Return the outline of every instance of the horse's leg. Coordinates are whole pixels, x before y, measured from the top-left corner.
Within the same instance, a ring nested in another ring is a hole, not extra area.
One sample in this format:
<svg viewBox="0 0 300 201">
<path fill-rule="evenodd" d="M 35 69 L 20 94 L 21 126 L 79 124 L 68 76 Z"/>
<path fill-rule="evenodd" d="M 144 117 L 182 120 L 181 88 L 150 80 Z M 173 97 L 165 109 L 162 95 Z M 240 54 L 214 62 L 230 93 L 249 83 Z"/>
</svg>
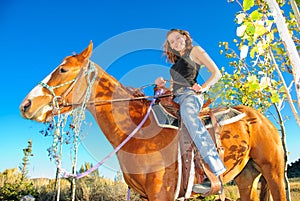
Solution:
<svg viewBox="0 0 300 201">
<path fill-rule="evenodd" d="M 234 179 L 238 187 L 240 195 L 240 199 L 243 201 L 258 201 L 257 188 L 258 183 L 261 173 L 254 167 L 253 162 L 254 161 L 250 160 L 245 167 L 238 176 Z"/>
<path fill-rule="evenodd" d="M 261 180 L 261 184 L 260 197 L 260 201 L 273 201 L 272 197 L 271 196 L 270 191 L 266 182 L 265 178 L 262 175 Z"/>
<path fill-rule="evenodd" d="M 257 148 L 253 149 L 251 154 L 254 161 L 259 167 L 261 172 L 264 177 L 271 192 L 274 201 L 285 201 L 286 199 L 285 189 L 284 176 L 284 162 L 283 151 L 281 145 L 275 146 L 274 143 L 271 145 L 263 145 L 257 144 Z M 272 155 L 272 157 L 270 157 L 270 152 Z M 264 154 L 261 153 L 266 153 Z"/>
<path fill-rule="evenodd" d="M 175 200 L 175 194 L 174 194 L 176 187 L 177 179 L 177 167 L 174 165 L 178 163 L 175 163 L 167 167 L 160 171 L 154 173 L 148 174 L 147 173 L 146 191 L 148 198 L 149 201 L 160 201 L 164 200 L 167 201 L 171 201 Z"/>
<path fill-rule="evenodd" d="M 271 192 L 272 196 L 274 201 L 285 201 L 286 199 L 285 191 L 284 176 L 283 164 L 280 165 L 280 161 L 278 166 L 278 164 L 276 164 L 276 159 L 270 163 L 264 164 L 261 166 L 262 172 L 267 184 L 267 186 Z M 260 199 L 264 200 L 268 200 L 270 199 L 268 193 L 266 193 L 264 197 Z"/>
</svg>

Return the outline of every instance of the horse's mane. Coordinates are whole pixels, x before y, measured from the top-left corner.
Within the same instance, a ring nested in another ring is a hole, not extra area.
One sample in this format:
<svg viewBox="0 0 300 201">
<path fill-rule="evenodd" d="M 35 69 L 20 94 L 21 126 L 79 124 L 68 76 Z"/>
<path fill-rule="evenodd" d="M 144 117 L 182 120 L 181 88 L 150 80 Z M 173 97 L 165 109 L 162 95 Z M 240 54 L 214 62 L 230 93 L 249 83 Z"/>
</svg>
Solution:
<svg viewBox="0 0 300 201">
<path fill-rule="evenodd" d="M 130 87 L 131 86 L 127 87 L 126 88 L 126 89 L 130 95 L 134 96 L 135 97 L 141 97 L 145 96 L 145 93 L 143 92 L 138 88 Z"/>
<path fill-rule="evenodd" d="M 145 97 L 145 99 L 139 99 L 139 101 L 141 101 L 143 103 L 148 103 L 149 101 L 146 97 L 145 93 L 143 91 L 142 92 L 140 88 L 136 88 L 132 87 L 128 86 L 130 87 L 126 87 L 126 89 L 130 95 L 134 97 L 135 98 Z"/>
</svg>

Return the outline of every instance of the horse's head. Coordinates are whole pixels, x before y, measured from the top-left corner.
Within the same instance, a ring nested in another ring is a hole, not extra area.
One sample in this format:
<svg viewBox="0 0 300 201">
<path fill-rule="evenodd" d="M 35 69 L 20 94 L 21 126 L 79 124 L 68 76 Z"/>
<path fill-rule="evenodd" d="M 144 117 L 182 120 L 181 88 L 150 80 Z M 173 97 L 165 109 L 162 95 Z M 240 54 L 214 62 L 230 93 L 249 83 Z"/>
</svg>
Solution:
<svg viewBox="0 0 300 201">
<path fill-rule="evenodd" d="M 87 79 L 86 73 L 91 67 L 91 63 L 89 59 L 92 53 L 93 44 L 90 42 L 89 46 L 83 51 L 79 54 L 71 56 L 66 57 L 58 67 L 34 88 L 32 90 L 26 97 L 20 105 L 20 109 L 21 113 L 24 118 L 33 120 L 41 122 L 45 122 L 50 120 L 53 116 L 57 114 L 58 110 L 62 113 L 68 112 L 73 108 L 72 103 L 78 103 L 82 102 L 82 99 L 86 90 L 87 84 Z M 93 64 L 92 63 L 92 67 L 95 68 Z"/>
</svg>

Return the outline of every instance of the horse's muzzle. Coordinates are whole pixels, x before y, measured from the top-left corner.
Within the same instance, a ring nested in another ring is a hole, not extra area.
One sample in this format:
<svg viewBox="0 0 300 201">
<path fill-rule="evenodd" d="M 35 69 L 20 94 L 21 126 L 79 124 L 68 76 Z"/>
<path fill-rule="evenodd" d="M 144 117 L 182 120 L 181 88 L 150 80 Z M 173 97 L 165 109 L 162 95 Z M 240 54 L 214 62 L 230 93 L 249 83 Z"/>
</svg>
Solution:
<svg viewBox="0 0 300 201">
<path fill-rule="evenodd" d="M 28 112 L 28 110 L 31 106 L 31 100 L 30 99 L 26 99 L 26 100 L 22 102 L 20 108 L 21 112 L 26 113 L 27 110 Z"/>
</svg>

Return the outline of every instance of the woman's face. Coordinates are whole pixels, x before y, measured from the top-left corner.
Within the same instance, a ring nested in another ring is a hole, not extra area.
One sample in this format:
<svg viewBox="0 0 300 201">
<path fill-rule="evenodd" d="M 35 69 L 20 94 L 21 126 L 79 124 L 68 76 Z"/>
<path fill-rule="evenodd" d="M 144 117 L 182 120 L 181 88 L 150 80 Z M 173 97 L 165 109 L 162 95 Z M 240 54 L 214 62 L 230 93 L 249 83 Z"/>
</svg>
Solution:
<svg viewBox="0 0 300 201">
<path fill-rule="evenodd" d="M 186 36 L 179 33 L 180 32 L 175 31 L 173 32 L 172 32 L 168 35 L 167 39 L 170 45 L 170 47 L 178 52 L 182 53 L 183 52 L 184 52 L 186 45 Z"/>
</svg>

